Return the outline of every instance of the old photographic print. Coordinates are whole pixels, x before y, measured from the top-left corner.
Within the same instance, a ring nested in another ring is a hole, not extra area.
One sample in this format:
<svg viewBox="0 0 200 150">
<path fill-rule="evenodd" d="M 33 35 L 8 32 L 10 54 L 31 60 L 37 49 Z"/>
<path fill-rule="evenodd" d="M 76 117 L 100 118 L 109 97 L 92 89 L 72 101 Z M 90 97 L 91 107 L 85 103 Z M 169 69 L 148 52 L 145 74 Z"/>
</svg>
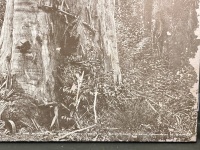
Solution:
<svg viewBox="0 0 200 150">
<path fill-rule="evenodd" d="M 200 0 L 195 0 L 0 0 L 0 141 L 115 141 L 138 142 L 195 142 L 197 134 L 198 90 L 200 40 L 200 29 L 199 25 L 200 17 Z"/>
</svg>

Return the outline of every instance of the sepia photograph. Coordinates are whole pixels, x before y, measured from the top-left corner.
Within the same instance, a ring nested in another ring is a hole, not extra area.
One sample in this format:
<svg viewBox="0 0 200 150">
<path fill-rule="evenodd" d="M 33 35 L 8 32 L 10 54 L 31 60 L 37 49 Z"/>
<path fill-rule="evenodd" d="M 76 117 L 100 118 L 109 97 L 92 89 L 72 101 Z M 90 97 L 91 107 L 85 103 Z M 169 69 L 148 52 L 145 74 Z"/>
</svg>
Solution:
<svg viewBox="0 0 200 150">
<path fill-rule="evenodd" d="M 200 0 L 194 0 L 0 0 L 0 141 L 37 141 L 44 142 L 48 141 L 99 142 L 196 142 L 197 138 L 198 98 L 200 46 Z"/>
</svg>

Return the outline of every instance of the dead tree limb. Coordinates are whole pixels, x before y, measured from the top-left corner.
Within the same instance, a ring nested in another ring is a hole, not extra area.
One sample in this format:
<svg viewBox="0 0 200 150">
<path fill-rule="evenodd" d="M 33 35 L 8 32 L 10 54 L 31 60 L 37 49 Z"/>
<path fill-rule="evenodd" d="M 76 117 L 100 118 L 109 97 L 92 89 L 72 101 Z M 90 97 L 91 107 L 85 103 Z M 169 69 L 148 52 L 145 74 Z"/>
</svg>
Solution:
<svg viewBox="0 0 200 150">
<path fill-rule="evenodd" d="M 95 123 L 94 125 L 84 128 L 77 130 L 75 130 L 64 135 L 55 139 L 57 141 L 58 141 L 65 138 L 70 135 L 75 133 L 83 131 L 94 127 L 95 126 L 97 125 Z"/>
<path fill-rule="evenodd" d="M 97 89 L 95 92 L 94 105 L 93 107 L 94 111 L 95 123 L 97 123 L 97 114 L 96 109 L 97 97 L 97 93 L 98 95 Z"/>
<path fill-rule="evenodd" d="M 58 9 L 57 11 L 66 15 L 75 19 L 77 18 L 77 16 L 65 11 Z"/>
<path fill-rule="evenodd" d="M 56 11 L 63 14 L 68 16 L 74 19 L 75 19 L 79 18 L 75 15 L 66 11 L 64 11 L 60 9 L 53 10 L 55 9 L 51 6 L 45 5 L 41 6 L 38 6 L 38 8 L 46 10 L 49 10 Z M 83 25 L 92 32 L 93 32 L 94 35 L 96 32 L 97 31 L 88 24 L 89 23 L 83 22 L 82 23 Z"/>
</svg>

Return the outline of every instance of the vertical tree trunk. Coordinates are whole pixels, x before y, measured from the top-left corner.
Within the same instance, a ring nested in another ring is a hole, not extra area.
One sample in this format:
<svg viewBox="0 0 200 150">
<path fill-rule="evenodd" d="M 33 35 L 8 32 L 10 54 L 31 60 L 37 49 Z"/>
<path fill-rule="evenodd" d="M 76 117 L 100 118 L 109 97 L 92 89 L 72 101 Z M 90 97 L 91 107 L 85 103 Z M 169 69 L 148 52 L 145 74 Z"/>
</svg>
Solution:
<svg viewBox="0 0 200 150">
<path fill-rule="evenodd" d="M 107 0 L 109 1 L 101 0 L 78 0 L 70 1 L 68 0 L 69 8 L 71 8 L 71 11 L 79 15 L 80 19 L 84 22 L 88 24 L 91 28 L 94 33 L 91 37 L 91 29 L 90 31 L 85 28 L 81 28 L 84 30 L 80 30 L 80 38 L 81 44 L 84 50 L 90 53 L 91 48 L 95 50 L 98 54 L 103 53 L 104 64 L 105 68 L 105 72 L 109 72 L 111 71 L 113 72 L 114 80 L 115 83 L 120 83 L 122 79 L 121 78 L 121 74 L 119 64 L 118 52 L 117 48 L 117 44 L 116 29 L 114 17 L 115 11 L 115 0 Z M 86 45 L 90 42 L 91 47 Z"/>
<path fill-rule="evenodd" d="M 54 87 L 55 82 L 54 79 L 53 74 L 56 62 L 54 58 L 55 54 L 55 45 L 51 36 L 52 28 L 50 14 L 38 9 L 39 0 L 35 1 L 29 0 L 7 0 L 7 5 L 5 15 L 5 20 L 3 25 L 1 37 L 0 42 L 1 53 L 0 57 L 1 71 L 2 74 L 6 74 L 11 79 L 16 79 L 13 86 L 19 90 L 20 90 L 41 102 L 47 102 L 55 100 Z M 51 2 L 46 1 L 46 5 Z M 12 84 L 11 80 L 8 84 Z"/>
<path fill-rule="evenodd" d="M 111 71 L 113 72 L 114 80 L 115 83 L 121 83 L 121 76 L 117 48 L 117 42 L 114 17 L 115 4 L 115 0 L 111 0 L 107 1 L 103 0 L 76 0 L 70 1 L 66 0 L 61 4 L 64 6 L 59 6 L 59 10 L 49 12 L 50 7 L 42 7 L 45 6 L 50 6 L 54 5 L 56 7 L 58 1 L 47 0 L 43 1 L 39 0 L 7 0 L 7 5 L 5 15 L 5 19 L 0 40 L 0 47 L 1 53 L 0 58 L 1 70 L 1 74 L 5 74 L 9 80 L 7 81 L 10 89 L 13 86 L 34 98 L 43 103 L 47 103 L 55 100 L 55 80 L 54 75 L 56 75 L 56 68 L 57 64 L 56 59 L 57 53 L 56 48 L 59 46 L 65 45 L 67 41 L 62 41 L 62 35 L 65 31 L 66 25 L 57 18 L 65 13 L 66 10 L 73 14 L 71 17 L 79 22 L 77 25 L 76 36 L 79 37 L 79 47 L 91 55 L 90 59 L 96 59 L 97 55 L 103 54 L 104 63 L 106 72 Z M 65 24 L 68 18 L 66 14 L 65 19 Z M 43 5 L 39 8 L 37 5 Z M 92 48 L 94 51 L 90 52 Z"/>
<path fill-rule="evenodd" d="M 150 31 L 151 33 L 151 28 L 152 16 L 153 4 L 154 0 L 144 0 L 144 21 L 145 35 L 149 36 Z"/>
</svg>

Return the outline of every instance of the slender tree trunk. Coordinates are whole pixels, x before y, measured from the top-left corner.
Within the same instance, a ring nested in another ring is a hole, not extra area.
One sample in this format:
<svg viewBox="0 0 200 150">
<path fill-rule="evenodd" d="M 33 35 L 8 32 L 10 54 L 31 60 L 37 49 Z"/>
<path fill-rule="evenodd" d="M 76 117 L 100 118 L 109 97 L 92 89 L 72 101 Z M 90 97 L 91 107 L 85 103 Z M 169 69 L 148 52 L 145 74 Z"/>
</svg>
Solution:
<svg viewBox="0 0 200 150">
<path fill-rule="evenodd" d="M 149 33 L 151 33 L 151 28 L 152 16 L 153 4 L 153 0 L 144 0 L 144 21 L 145 35 L 149 36 Z"/>
</svg>

